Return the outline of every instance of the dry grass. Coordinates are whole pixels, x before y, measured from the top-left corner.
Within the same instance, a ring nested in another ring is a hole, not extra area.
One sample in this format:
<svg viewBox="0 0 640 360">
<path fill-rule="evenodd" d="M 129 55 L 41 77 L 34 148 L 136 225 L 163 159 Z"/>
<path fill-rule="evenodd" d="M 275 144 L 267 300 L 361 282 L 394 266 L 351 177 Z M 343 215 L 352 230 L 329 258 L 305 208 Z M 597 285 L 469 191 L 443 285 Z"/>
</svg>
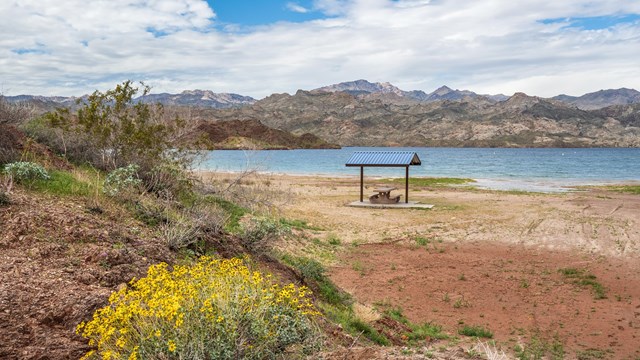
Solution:
<svg viewBox="0 0 640 360">
<path fill-rule="evenodd" d="M 352 306 L 353 311 L 355 316 L 359 319 L 367 323 L 372 323 L 381 318 L 381 315 L 374 308 L 367 305 L 355 302 Z"/>
</svg>

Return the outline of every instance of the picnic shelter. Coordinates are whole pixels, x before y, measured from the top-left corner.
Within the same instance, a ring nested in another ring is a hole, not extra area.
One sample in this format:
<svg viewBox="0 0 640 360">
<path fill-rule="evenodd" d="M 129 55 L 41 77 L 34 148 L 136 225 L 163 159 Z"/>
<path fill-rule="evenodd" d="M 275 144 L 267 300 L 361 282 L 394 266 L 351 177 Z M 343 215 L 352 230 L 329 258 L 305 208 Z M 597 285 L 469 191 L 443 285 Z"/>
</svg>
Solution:
<svg viewBox="0 0 640 360">
<path fill-rule="evenodd" d="M 405 167 L 405 203 L 409 202 L 408 194 L 409 182 L 409 166 L 421 166 L 421 161 L 416 152 L 406 151 L 355 151 L 345 164 L 348 167 L 360 167 L 360 202 L 363 202 L 364 194 L 364 167 Z M 386 189 L 378 189 L 381 195 L 386 192 L 387 196 L 390 190 Z"/>
</svg>

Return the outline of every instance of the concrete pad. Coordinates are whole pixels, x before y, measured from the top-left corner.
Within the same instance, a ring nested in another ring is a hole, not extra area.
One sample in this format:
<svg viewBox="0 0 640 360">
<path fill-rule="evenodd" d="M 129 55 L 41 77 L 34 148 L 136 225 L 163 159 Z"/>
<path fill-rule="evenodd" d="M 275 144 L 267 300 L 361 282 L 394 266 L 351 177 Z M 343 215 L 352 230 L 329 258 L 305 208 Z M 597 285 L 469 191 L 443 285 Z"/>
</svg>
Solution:
<svg viewBox="0 0 640 360">
<path fill-rule="evenodd" d="M 410 201 L 407 203 L 401 201 L 401 202 L 393 204 L 374 204 L 367 201 L 364 202 L 356 201 L 346 205 L 351 207 L 368 208 L 373 208 L 396 209 L 430 209 L 434 207 L 434 205 L 428 204 L 422 204 L 418 202 Z"/>
</svg>

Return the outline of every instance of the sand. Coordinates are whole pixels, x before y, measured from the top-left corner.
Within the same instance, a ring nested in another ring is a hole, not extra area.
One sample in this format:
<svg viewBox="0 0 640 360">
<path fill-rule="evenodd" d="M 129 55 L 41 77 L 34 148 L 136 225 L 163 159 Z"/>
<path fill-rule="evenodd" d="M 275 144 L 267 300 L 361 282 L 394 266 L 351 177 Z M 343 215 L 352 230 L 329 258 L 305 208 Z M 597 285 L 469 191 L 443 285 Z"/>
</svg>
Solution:
<svg viewBox="0 0 640 360">
<path fill-rule="evenodd" d="M 435 205 L 431 210 L 359 208 L 345 206 L 359 198 L 359 179 L 285 176 L 263 176 L 256 182 L 287 196 L 288 201 L 280 205 L 281 216 L 302 221 L 322 229 L 311 233 L 307 243 L 284 244 L 292 251 L 320 259 L 329 267 L 332 280 L 353 295 L 357 301 L 374 307 L 382 304 L 400 307 L 412 322 L 437 322 L 453 335 L 464 325 L 481 325 L 491 330 L 497 343 L 507 349 L 531 343 L 532 338 L 544 339 L 548 344 L 561 343 L 570 358 L 583 354 L 603 352 L 605 358 L 635 358 L 640 356 L 640 213 L 640 196 L 598 189 L 593 189 L 557 194 L 499 192 L 464 188 L 410 187 L 410 200 Z M 593 286 L 576 284 L 577 280 L 563 275 L 561 269 L 578 269 L 584 276 L 592 275 L 604 289 L 605 299 L 597 299 Z M 366 179 L 365 196 L 380 182 L 374 179 Z"/>
</svg>

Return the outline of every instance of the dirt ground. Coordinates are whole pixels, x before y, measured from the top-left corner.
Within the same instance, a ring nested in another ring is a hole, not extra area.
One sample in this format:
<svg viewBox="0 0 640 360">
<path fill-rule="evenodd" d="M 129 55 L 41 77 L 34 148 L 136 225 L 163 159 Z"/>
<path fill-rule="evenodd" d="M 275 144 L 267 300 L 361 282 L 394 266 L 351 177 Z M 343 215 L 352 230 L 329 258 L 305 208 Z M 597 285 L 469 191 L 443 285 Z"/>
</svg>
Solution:
<svg viewBox="0 0 640 360">
<path fill-rule="evenodd" d="M 287 218 L 304 220 L 325 230 L 316 236 L 339 244 L 325 262 L 331 266 L 330 277 L 341 287 L 354 295 L 357 301 L 374 306 L 382 304 L 400 307 L 413 322 L 435 322 L 452 334 L 465 325 L 480 325 L 492 331 L 501 349 L 510 350 L 516 345 L 527 346 L 534 341 L 562 344 L 567 358 L 591 356 L 603 358 L 637 359 L 640 355 L 640 196 L 596 189 L 557 194 L 516 193 L 454 188 L 410 188 L 411 199 L 436 206 L 431 210 L 413 210 L 352 208 L 345 205 L 359 198 L 358 179 L 273 176 L 270 182 L 291 192 L 291 200 L 284 212 Z M 603 286 L 605 299 L 597 299 L 595 286 Z M 562 269 L 578 270 L 578 278 L 564 275 Z M 367 195 L 379 181 L 367 179 Z M 596 285 L 579 285 L 585 279 L 592 279 Z"/>
<path fill-rule="evenodd" d="M 147 229 L 123 214 L 115 208 L 104 206 L 100 213 L 90 211 L 90 207 L 82 200 L 31 194 L 16 190 L 12 195 L 12 205 L 0 207 L 0 359 L 78 359 L 89 350 L 85 340 L 74 333 L 79 321 L 88 320 L 96 309 L 105 305 L 110 293 L 136 276 L 143 277 L 149 266 L 156 263 L 173 261 L 174 255 L 160 239 L 155 238 Z"/>
</svg>

